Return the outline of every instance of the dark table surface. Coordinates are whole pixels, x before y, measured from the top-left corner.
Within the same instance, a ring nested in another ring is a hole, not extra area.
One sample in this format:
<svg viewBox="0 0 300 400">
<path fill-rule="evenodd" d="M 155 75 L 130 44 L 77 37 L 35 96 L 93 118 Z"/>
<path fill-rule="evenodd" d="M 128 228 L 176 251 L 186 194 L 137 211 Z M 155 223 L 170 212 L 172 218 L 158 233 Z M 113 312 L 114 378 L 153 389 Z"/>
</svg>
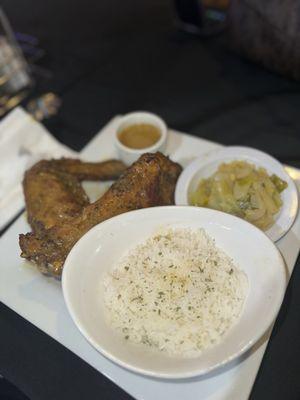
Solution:
<svg viewBox="0 0 300 400">
<path fill-rule="evenodd" d="M 178 32 L 174 23 L 174 12 L 171 1 L 163 0 L 126 1 L 108 0 L 54 0 L 47 2 L 36 0 L 2 0 L 1 4 L 16 31 L 34 35 L 46 53 L 38 65 L 52 74 L 46 78 L 42 72 L 36 75 L 35 95 L 51 90 L 62 97 L 62 106 L 57 116 L 45 122 L 48 129 L 62 142 L 79 151 L 112 116 L 135 110 L 149 110 L 161 115 L 171 127 L 229 145 L 235 144 L 252 146 L 268 152 L 283 162 L 300 167 L 300 85 L 263 69 L 240 58 L 229 50 L 223 34 L 217 38 L 202 39 Z M 128 395 L 72 353 L 0 303 L 0 373 L 32 400 L 127 399 Z M 300 273 L 298 260 L 251 395 L 252 400 L 298 400 L 300 396 Z M 0 399 L 23 399 L 7 389 L 0 381 Z"/>
</svg>

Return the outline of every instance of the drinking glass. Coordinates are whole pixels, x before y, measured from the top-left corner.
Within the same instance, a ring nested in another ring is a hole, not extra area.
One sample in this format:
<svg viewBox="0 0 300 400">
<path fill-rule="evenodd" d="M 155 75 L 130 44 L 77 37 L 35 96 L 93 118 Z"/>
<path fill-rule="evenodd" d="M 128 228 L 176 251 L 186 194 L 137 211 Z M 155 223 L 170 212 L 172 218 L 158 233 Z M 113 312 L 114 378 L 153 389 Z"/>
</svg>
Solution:
<svg viewBox="0 0 300 400">
<path fill-rule="evenodd" d="M 0 7 L 0 117 L 20 103 L 27 95 L 33 84 L 33 81 L 30 75 L 29 67 L 15 38 L 14 34 L 7 18 L 2 9 Z"/>
<path fill-rule="evenodd" d="M 174 0 L 174 4 L 177 16 L 177 24 L 179 28 L 189 33 L 205 36 L 212 35 L 221 32 L 226 26 L 226 13 L 229 6 L 229 0 Z"/>
</svg>

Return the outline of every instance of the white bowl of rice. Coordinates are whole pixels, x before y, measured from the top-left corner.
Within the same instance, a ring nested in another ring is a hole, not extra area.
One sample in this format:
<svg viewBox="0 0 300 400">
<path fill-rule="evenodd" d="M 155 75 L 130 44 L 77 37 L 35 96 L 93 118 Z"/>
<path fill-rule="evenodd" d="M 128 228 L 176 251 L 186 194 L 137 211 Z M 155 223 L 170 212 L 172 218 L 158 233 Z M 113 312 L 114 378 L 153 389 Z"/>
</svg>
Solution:
<svg viewBox="0 0 300 400">
<path fill-rule="evenodd" d="M 73 320 L 86 339 L 103 355 L 118 364 L 135 372 L 160 378 L 176 379 L 202 375 L 222 366 L 240 356 L 260 338 L 275 319 L 283 298 L 286 285 L 286 274 L 283 260 L 277 248 L 262 231 L 239 218 L 214 210 L 189 206 L 176 207 L 171 206 L 144 209 L 123 214 L 97 225 L 78 241 L 68 256 L 63 271 L 62 284 L 65 301 Z"/>
</svg>

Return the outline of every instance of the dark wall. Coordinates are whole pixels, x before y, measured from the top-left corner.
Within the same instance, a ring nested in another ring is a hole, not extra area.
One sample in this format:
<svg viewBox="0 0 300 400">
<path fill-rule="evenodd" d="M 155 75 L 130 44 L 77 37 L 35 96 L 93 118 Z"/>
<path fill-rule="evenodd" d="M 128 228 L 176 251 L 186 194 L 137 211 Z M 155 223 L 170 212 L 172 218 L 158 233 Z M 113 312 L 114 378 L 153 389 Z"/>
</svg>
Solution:
<svg viewBox="0 0 300 400">
<path fill-rule="evenodd" d="M 174 22 L 175 16 L 172 0 L 84 0 L 54 0 L 50 1 L 32 0 L 2 0 L 1 4 L 9 17 L 15 30 L 35 35 L 40 41 L 40 45 L 47 53 L 40 63 L 52 73 L 52 78 L 42 82 L 37 75 L 38 89 L 42 92 L 52 90 L 62 96 L 63 104 L 57 119 L 47 123 L 50 130 L 61 140 L 65 142 L 73 135 L 72 147 L 81 148 L 113 115 L 140 109 L 151 110 L 160 114 L 166 119 L 170 126 L 227 144 L 241 144 L 259 147 L 288 162 L 297 161 L 297 151 L 300 147 L 299 133 L 300 129 L 300 86 L 297 84 L 247 61 L 230 51 L 224 32 L 217 38 L 204 39 L 178 32 Z"/>
</svg>

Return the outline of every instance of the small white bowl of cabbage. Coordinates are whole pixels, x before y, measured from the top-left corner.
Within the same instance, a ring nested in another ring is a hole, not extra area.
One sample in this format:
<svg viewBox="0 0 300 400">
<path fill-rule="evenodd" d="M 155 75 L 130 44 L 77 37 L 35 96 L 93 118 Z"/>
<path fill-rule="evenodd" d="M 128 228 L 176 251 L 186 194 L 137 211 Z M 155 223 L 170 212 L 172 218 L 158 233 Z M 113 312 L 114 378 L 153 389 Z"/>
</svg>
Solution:
<svg viewBox="0 0 300 400">
<path fill-rule="evenodd" d="M 234 215 L 246 220 L 264 231 L 274 242 L 280 239 L 291 227 L 297 214 L 298 206 L 298 196 L 295 184 L 284 168 L 282 164 L 269 155 L 261 151 L 247 147 L 231 146 L 214 152 L 206 156 L 197 158 L 188 165 L 181 175 L 176 186 L 175 197 L 175 205 L 190 205 L 215 209 Z"/>
</svg>

